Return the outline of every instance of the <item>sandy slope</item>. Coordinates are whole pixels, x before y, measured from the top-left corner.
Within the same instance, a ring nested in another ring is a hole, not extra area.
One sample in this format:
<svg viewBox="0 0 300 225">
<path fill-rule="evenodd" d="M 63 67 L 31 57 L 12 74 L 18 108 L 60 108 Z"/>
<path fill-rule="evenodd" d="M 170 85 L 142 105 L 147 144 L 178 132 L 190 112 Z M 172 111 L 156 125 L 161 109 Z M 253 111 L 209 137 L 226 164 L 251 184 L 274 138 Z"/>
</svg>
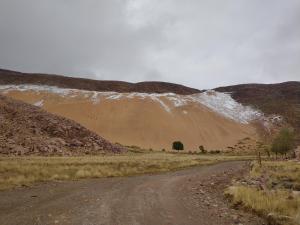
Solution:
<svg viewBox="0 0 300 225">
<path fill-rule="evenodd" d="M 127 145 L 134 145 L 146 148 L 160 149 L 170 149 L 172 141 L 181 140 L 185 145 L 186 150 L 197 150 L 199 145 L 203 145 L 208 149 L 224 149 L 228 146 L 232 146 L 245 137 L 256 137 L 255 128 L 248 124 L 242 124 L 229 119 L 214 112 L 199 103 L 190 102 L 181 106 L 173 107 L 169 100 L 162 96 L 155 100 L 148 98 L 143 99 L 138 97 L 109 99 L 101 97 L 98 102 L 92 101 L 83 94 L 74 96 L 70 95 L 63 96 L 55 93 L 30 91 L 11 91 L 6 93 L 7 95 L 30 103 L 39 105 L 48 111 L 74 120 L 101 135 L 112 142 L 118 142 Z"/>
</svg>

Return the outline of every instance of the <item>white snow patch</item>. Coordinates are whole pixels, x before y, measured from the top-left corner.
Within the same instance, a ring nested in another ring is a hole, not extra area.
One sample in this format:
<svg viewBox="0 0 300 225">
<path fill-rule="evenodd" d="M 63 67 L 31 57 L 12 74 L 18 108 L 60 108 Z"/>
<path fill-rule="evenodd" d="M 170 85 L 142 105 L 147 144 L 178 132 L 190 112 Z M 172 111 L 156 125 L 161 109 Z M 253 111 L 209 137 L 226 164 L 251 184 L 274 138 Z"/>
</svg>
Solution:
<svg viewBox="0 0 300 225">
<path fill-rule="evenodd" d="M 42 107 L 44 103 L 44 100 L 41 100 L 33 104 L 34 105 L 38 107 Z"/>
<path fill-rule="evenodd" d="M 247 124 L 251 121 L 262 117 L 263 115 L 262 113 L 248 106 L 245 106 L 235 101 L 230 95 L 226 93 L 222 93 L 214 91 L 207 91 L 202 93 L 193 95 L 192 97 L 194 101 L 196 101 L 206 106 L 212 110 L 226 117 L 241 123 Z"/>
<path fill-rule="evenodd" d="M 93 103 L 93 104 L 97 104 L 100 103 L 100 99 L 99 95 L 98 97 L 99 93 L 95 91 L 93 91 L 93 93 L 91 97 L 91 99 Z"/>
<path fill-rule="evenodd" d="M 95 104 L 99 103 L 101 98 L 102 97 L 109 100 L 118 100 L 122 98 L 126 98 L 130 99 L 134 98 L 143 99 L 149 98 L 153 101 L 158 102 L 167 112 L 172 113 L 172 107 L 179 107 L 195 103 L 204 105 L 213 111 L 227 118 L 229 118 L 235 121 L 246 124 L 255 119 L 263 118 L 264 116 L 261 112 L 250 107 L 242 105 L 234 100 L 229 93 L 222 93 L 210 90 L 205 92 L 191 95 L 180 95 L 172 93 L 155 94 L 143 93 L 128 93 L 106 92 L 88 91 L 84 90 L 60 88 L 59 87 L 42 85 L 0 85 L 0 91 L 8 93 L 7 92 L 15 90 L 22 91 L 32 91 L 41 92 L 41 91 L 53 93 L 65 97 L 73 97 L 82 96 L 91 100 Z M 280 118 L 274 118 L 274 120 L 280 120 Z M 166 101 L 171 103 L 166 105 Z"/>
<path fill-rule="evenodd" d="M 160 104 L 166 111 L 170 113 L 171 111 L 169 107 L 157 96 L 155 95 L 157 94 L 150 94 L 150 98 L 154 101 L 157 101 L 159 104 L 160 102 Z"/>
<path fill-rule="evenodd" d="M 175 95 L 173 96 L 167 96 L 167 99 L 172 102 L 175 107 L 178 107 L 183 106 L 187 104 L 187 99 L 186 99 L 182 96 Z"/>
<path fill-rule="evenodd" d="M 117 94 L 113 94 L 107 97 L 106 99 L 107 99 L 117 100 L 124 96 L 121 94 L 123 93 L 115 93 Z"/>
<path fill-rule="evenodd" d="M 138 93 L 132 92 L 134 93 L 127 93 L 126 97 L 131 99 L 134 98 L 144 99 L 148 97 L 151 97 L 150 94 L 146 93 Z"/>
<path fill-rule="evenodd" d="M 55 86 L 39 85 L 35 85 L 25 84 L 23 85 L 0 85 L 0 91 L 5 91 L 6 93 L 10 91 L 34 91 L 38 92 L 40 91 L 44 91 L 52 93 L 61 95 L 62 96 L 68 95 L 70 92 L 71 91 L 75 89 L 70 89 L 60 88 Z"/>
</svg>

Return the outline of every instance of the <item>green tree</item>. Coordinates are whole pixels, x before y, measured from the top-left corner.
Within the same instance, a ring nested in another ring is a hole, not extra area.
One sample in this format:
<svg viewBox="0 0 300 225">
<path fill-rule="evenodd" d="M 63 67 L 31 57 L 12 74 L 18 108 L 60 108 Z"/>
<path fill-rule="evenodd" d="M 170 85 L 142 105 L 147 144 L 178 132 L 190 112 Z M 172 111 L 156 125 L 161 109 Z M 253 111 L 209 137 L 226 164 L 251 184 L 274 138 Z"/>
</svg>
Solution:
<svg viewBox="0 0 300 225">
<path fill-rule="evenodd" d="M 295 140 L 293 131 L 287 128 L 283 128 L 275 138 L 272 143 L 271 151 L 275 153 L 277 158 L 277 154 L 285 154 L 292 150 L 294 148 Z"/>
<path fill-rule="evenodd" d="M 202 153 L 204 154 L 208 152 L 205 150 L 203 145 L 201 145 L 200 144 L 199 149 L 201 152 Z"/>
<path fill-rule="evenodd" d="M 172 149 L 174 150 L 181 151 L 179 150 L 184 150 L 184 146 L 182 142 L 178 141 L 174 141 L 176 142 L 173 142 Z"/>
</svg>

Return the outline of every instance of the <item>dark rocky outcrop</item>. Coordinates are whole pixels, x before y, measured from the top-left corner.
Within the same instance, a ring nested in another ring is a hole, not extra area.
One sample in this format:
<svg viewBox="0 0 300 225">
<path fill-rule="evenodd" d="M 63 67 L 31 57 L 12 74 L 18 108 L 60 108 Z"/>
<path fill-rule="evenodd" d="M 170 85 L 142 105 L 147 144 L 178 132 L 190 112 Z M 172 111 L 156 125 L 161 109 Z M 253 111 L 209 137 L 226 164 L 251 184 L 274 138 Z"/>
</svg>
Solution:
<svg viewBox="0 0 300 225">
<path fill-rule="evenodd" d="M 77 155 L 88 154 L 111 153 L 117 153 L 123 151 L 123 147 L 112 144 L 101 137 L 73 121 L 62 117 L 51 114 L 37 107 L 18 101 L 0 95 L 0 154 L 9 155 Z"/>
</svg>

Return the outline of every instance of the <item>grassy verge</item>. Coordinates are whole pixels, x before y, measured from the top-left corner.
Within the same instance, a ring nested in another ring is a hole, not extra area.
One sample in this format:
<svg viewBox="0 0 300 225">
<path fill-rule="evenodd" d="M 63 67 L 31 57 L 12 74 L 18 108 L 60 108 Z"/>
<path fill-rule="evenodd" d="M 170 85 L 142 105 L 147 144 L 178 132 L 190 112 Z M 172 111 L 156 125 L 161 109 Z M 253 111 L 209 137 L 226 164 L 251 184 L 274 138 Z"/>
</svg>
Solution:
<svg viewBox="0 0 300 225">
<path fill-rule="evenodd" d="M 289 161 L 284 162 L 272 161 L 267 162 L 263 162 L 263 166 L 259 167 L 255 162 L 250 173 L 250 177 L 240 182 L 237 182 L 231 187 L 226 190 L 226 194 L 232 197 L 233 203 L 237 205 L 241 205 L 246 208 L 254 211 L 266 217 L 274 224 L 295 224 L 300 225 L 300 191 L 299 187 L 300 177 L 300 163 Z"/>
<path fill-rule="evenodd" d="M 21 186 L 27 186 L 37 182 L 56 180 L 74 180 L 86 178 L 112 177 L 119 176 L 127 176 L 148 173 L 164 172 L 192 166 L 205 165 L 227 160 L 239 160 L 249 159 L 249 157 L 221 156 L 178 154 L 151 152 L 146 152 L 134 153 L 130 152 L 125 154 L 119 155 L 90 156 L 76 157 L 0 157 L 0 190 Z"/>
<path fill-rule="evenodd" d="M 251 176 L 254 178 L 258 178 L 262 176 L 262 175 L 267 176 L 268 176 L 268 180 L 267 185 L 270 188 L 274 187 L 279 188 L 286 188 L 290 185 L 290 189 L 300 190 L 300 164 L 299 162 L 291 161 L 264 161 L 261 168 L 258 164 L 253 164 L 253 167 L 251 171 Z"/>
</svg>

